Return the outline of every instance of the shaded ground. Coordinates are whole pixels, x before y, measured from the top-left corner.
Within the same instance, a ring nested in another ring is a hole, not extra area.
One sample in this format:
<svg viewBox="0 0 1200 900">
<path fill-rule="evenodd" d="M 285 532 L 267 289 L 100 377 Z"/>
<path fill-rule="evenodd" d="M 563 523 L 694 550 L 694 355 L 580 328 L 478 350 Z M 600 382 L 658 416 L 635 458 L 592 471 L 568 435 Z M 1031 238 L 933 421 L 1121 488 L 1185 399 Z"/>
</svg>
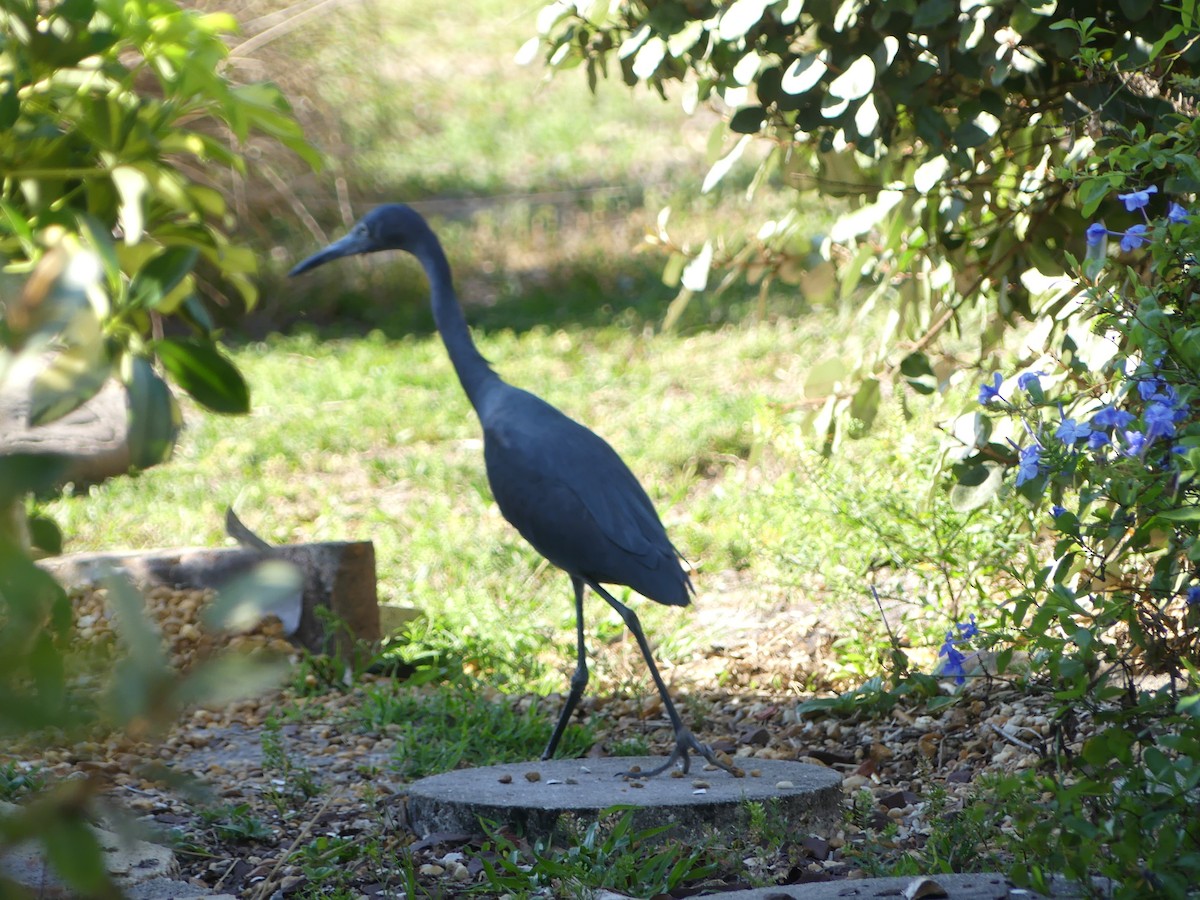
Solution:
<svg viewBox="0 0 1200 900">
<path fill-rule="evenodd" d="M 414 835 L 405 828 L 406 729 L 398 724 L 371 731 L 356 711 L 373 696 L 414 689 L 381 675 L 366 675 L 350 688 L 303 696 L 306 680 L 261 700 L 193 712 L 158 745 L 111 742 L 41 752 L 39 760 L 52 778 L 102 771 L 115 786 L 111 798 L 175 844 L 186 880 L 245 898 L 283 895 L 338 896 L 457 896 L 471 888 L 499 898 L 505 891 L 487 889 L 484 860 L 495 856 L 483 834 Z M 842 879 L 889 872 L 935 871 L 943 865 L 995 871 L 997 862 L 979 854 L 969 827 L 948 838 L 946 823 L 958 819 L 982 776 L 1039 766 L 1052 724 L 1037 700 L 994 680 L 978 679 L 953 702 L 931 713 L 921 701 L 832 712 L 801 716 L 796 691 L 754 692 L 741 685 L 797 682 L 797 669 L 820 660 L 833 635 L 812 616 L 782 609 L 725 632 L 723 645 L 699 648 L 694 660 L 666 673 L 697 736 L 752 770 L 755 759 L 797 759 L 830 766 L 843 777 L 847 822 L 832 835 L 795 834 L 767 808 L 751 834 L 715 836 L 708 855 L 716 870 L 672 896 L 725 888 Z M 580 704 L 595 730 L 594 756 L 634 743 L 664 754 L 671 734 L 654 694 L 615 696 L 613 685 L 598 684 Z M 208 786 L 204 794 L 166 788 L 141 774 L 149 761 L 192 775 Z M 490 694 L 488 699 L 522 712 L 533 704 L 551 720 L 562 698 Z M 191 653 L 187 623 L 161 621 L 175 656 Z M 719 669 L 726 687 L 714 691 L 711 674 Z M 88 617 L 90 638 L 104 629 Z M 620 644 L 604 652 L 637 653 Z M 988 828 L 1005 827 L 998 811 Z"/>
</svg>

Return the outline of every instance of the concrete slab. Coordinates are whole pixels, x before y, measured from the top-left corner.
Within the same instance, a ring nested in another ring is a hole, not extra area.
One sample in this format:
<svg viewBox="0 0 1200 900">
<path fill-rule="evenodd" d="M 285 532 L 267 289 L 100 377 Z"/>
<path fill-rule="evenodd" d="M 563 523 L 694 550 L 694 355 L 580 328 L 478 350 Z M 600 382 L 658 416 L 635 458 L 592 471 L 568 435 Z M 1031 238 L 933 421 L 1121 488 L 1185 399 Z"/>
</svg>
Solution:
<svg viewBox="0 0 1200 900">
<path fill-rule="evenodd" d="M 721 900 L 886 900 L 933 900 L 940 897 L 949 900 L 1029 900 L 1046 895 L 1015 887 L 1004 875 L 983 873 L 861 879 L 734 891 L 708 895 Z M 1086 896 L 1078 887 L 1057 877 L 1052 884 L 1050 898 L 1078 898 Z"/>
<path fill-rule="evenodd" d="M 830 833 L 842 819 L 842 777 L 836 772 L 818 765 L 778 760 L 738 760 L 748 774 L 739 779 L 715 768 L 708 772 L 702 759 L 687 776 L 675 777 L 667 773 L 644 780 L 617 777 L 634 766 L 649 770 L 664 761 L 656 756 L 516 763 L 449 772 L 419 780 L 409 787 L 408 812 L 410 827 L 421 837 L 439 831 L 478 832 L 481 820 L 508 825 L 531 837 L 549 835 L 572 821 L 584 824 L 595 820 L 602 811 L 621 804 L 635 808 L 633 824 L 638 830 L 667 824 L 669 837 L 697 836 L 709 831 L 745 828 L 748 818 L 746 801 L 771 801 L 792 828 L 809 833 Z"/>
<path fill-rule="evenodd" d="M 101 827 L 89 826 L 99 842 L 106 867 L 116 884 L 124 890 L 130 890 L 136 885 L 155 880 L 168 879 L 178 873 L 179 867 L 173 851 L 168 848 L 138 839 L 132 839 Z M 0 862 L 0 874 L 29 889 L 40 897 L 75 897 L 45 860 L 41 845 L 33 841 L 26 841 L 7 848 Z M 13 818 L 20 814 L 20 807 L 6 803 L 0 803 L 0 815 Z"/>
</svg>

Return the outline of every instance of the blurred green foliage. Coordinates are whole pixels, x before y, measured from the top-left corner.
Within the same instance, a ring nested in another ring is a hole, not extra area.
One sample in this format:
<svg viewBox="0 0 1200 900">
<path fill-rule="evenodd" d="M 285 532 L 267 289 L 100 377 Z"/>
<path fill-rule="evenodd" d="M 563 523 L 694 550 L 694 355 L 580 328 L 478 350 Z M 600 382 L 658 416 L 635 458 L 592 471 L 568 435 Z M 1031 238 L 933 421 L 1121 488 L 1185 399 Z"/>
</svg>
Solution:
<svg viewBox="0 0 1200 900">
<path fill-rule="evenodd" d="M 92 397 L 112 375 L 124 381 L 129 399 L 131 460 L 137 469 L 165 460 L 174 443 L 179 415 L 168 378 L 203 405 L 221 412 L 246 412 L 250 397 L 241 375 L 216 348 L 214 323 L 197 290 L 202 278 L 209 277 L 209 297 L 231 302 L 220 286 L 228 284 L 246 309 L 255 305 L 255 255 L 231 236 L 234 221 L 222 190 L 221 174 L 244 169 L 243 145 L 253 134 L 270 136 L 315 166 L 318 162 L 278 91 L 268 84 L 233 84 L 222 72 L 227 49 L 220 35 L 237 27 L 226 14 L 198 15 L 167 0 L 75 0 L 50 5 L 31 0 L 4 0 L 0 7 L 0 172 L 0 256 L 5 276 L 37 276 L 21 294 L 11 278 L 3 284 L 1 342 L 24 365 L 37 354 L 52 358 L 36 378 L 31 425 L 54 420 Z"/>
<path fill-rule="evenodd" d="M 226 49 L 220 34 L 236 27 L 229 15 L 196 15 L 167 0 L 2 0 L 0 15 L 0 388 L 19 370 L 32 370 L 29 425 L 50 423 L 86 402 L 113 376 L 127 388 L 132 466 L 144 469 L 169 457 L 181 420 L 169 380 L 211 410 L 233 413 L 249 410 L 249 391 L 240 373 L 217 347 L 215 328 L 197 289 L 204 272 L 217 273 L 248 309 L 255 303 L 254 256 L 231 237 L 233 223 L 217 173 L 244 168 L 243 143 L 253 134 L 269 135 L 315 165 L 317 158 L 293 122 L 279 92 L 265 84 L 234 85 L 221 71 Z M 52 526 L 25 521 L 25 497 L 56 484 L 62 461 L 52 456 L 0 455 L 0 719 L 0 736 L 63 741 L 100 729 L 148 738 L 168 726 L 184 705 L 260 688 L 279 673 L 235 659 L 215 660 L 180 678 L 170 667 L 136 590 L 118 579 L 107 586 L 124 651 L 111 673 L 79 680 L 80 659 L 71 651 L 72 607 L 63 589 L 31 560 L 31 537 L 44 546 L 59 542 Z M 88 821 L 106 781 L 95 775 L 39 790 L 18 812 L 0 817 L 0 847 L 31 839 L 40 841 L 55 872 L 82 896 L 116 896 Z"/>
<path fill-rule="evenodd" d="M 680 286 L 680 301 L 709 288 L 714 271 L 725 272 L 719 290 L 741 277 L 762 285 L 787 282 L 814 304 L 851 300 L 867 312 L 876 307 L 889 309 L 890 327 L 861 357 L 830 363 L 827 403 L 810 418 L 815 430 L 830 437 L 851 420 L 869 426 L 882 399 L 881 378 L 923 393 L 940 386 L 926 354 L 941 333 L 953 327 L 976 332 L 978 351 L 990 354 L 1009 323 L 1062 314 L 1075 287 L 1064 271 L 1064 252 L 1082 252 L 1085 198 L 1077 203 L 1068 176 L 1093 166 L 1092 150 L 1105 131 L 1144 128 L 1146 133 L 1170 132 L 1195 104 L 1194 66 L 1199 57 L 1192 3 L 1175 6 L 1140 0 L 1105 5 L 1036 0 L 955 3 L 950 0 L 669 0 L 665 2 L 556 2 L 544 7 L 525 55 L 542 51 L 552 69 L 581 69 L 593 87 L 612 72 L 627 84 L 680 92 L 686 109 L 708 103 L 725 115 L 709 145 L 716 160 L 702 188 L 708 192 L 730 175 L 757 137 L 767 149 L 756 159 L 748 196 L 771 184 L 796 190 L 796 208 L 739 234 L 715 234 L 699 248 L 681 246 L 661 225 L 657 241 L 672 253 L 665 277 Z M 800 198 L 811 191 L 848 200 L 850 206 L 826 234 L 814 234 Z M 1174 192 L 1200 188 L 1200 165 L 1172 173 Z"/>
</svg>

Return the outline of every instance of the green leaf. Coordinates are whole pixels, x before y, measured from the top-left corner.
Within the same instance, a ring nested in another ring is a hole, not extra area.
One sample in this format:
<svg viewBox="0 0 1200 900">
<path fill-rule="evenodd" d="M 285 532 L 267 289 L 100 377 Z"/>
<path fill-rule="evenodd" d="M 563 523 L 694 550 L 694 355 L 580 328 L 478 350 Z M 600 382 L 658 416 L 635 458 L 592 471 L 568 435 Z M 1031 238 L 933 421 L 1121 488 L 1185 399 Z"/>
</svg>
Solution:
<svg viewBox="0 0 1200 900">
<path fill-rule="evenodd" d="M 966 513 L 983 506 L 999 493 L 1003 482 L 1004 466 L 999 463 L 989 462 L 956 466 L 954 470 L 957 480 L 950 490 L 950 501 L 952 508 L 961 513 Z"/>
<path fill-rule="evenodd" d="M 956 10 L 957 4 L 952 0 L 924 0 L 917 9 L 913 17 L 912 26 L 913 30 L 919 32 L 927 32 L 946 21 Z"/>
<path fill-rule="evenodd" d="M 1112 184 L 1105 178 L 1093 178 L 1083 182 L 1078 192 L 1078 199 L 1081 209 L 1081 215 L 1085 218 L 1091 217 L 1112 189 Z"/>
<path fill-rule="evenodd" d="M 733 132 L 741 134 L 755 134 L 762 128 L 766 112 L 762 106 L 749 106 L 741 109 L 736 112 L 730 121 L 729 127 Z"/>
<path fill-rule="evenodd" d="M 806 93 L 818 83 L 827 70 L 826 57 L 826 51 L 803 55 L 795 59 L 788 67 L 781 78 L 781 87 L 786 93 L 794 95 Z"/>
<path fill-rule="evenodd" d="M 861 428 L 857 430 L 856 434 L 863 434 L 872 427 L 879 411 L 881 403 L 882 393 L 881 383 L 878 378 L 871 377 L 864 380 L 858 388 L 853 397 L 849 409 L 849 413 L 852 418 L 861 424 Z"/>
<path fill-rule="evenodd" d="M 50 454 L 13 453 L 0 455 L 0 507 L 7 507 L 28 493 L 34 493 L 50 489 L 62 477 L 69 461 L 65 456 Z M 4 542 L 0 539 L 0 549 Z"/>
<path fill-rule="evenodd" d="M 249 390 L 240 372 L 212 343 L 203 343 L 198 341 L 166 338 L 155 343 L 153 348 L 167 371 L 180 386 L 201 405 L 216 412 L 231 414 L 243 414 L 249 412 Z"/>
<path fill-rule="evenodd" d="M 118 211 L 118 221 L 121 227 L 125 244 L 129 246 L 136 244 L 140 241 L 144 232 L 144 215 L 142 200 L 149 186 L 148 179 L 143 172 L 133 166 L 123 165 L 114 168 L 111 173 L 111 177 L 120 199 L 120 205 Z"/>
<path fill-rule="evenodd" d="M 718 26 L 717 34 L 720 39 L 726 41 L 734 41 L 743 36 L 762 20 L 766 8 L 771 0 L 736 0 L 727 7 L 721 16 Z"/>
<path fill-rule="evenodd" d="M 43 425 L 65 416 L 96 395 L 112 373 L 112 364 L 101 345 L 90 347 L 82 346 L 70 347 L 57 353 L 48 365 L 40 371 L 34 379 L 31 392 L 31 402 L 28 420 L 31 426 Z"/>
<path fill-rule="evenodd" d="M 869 55 L 864 55 L 855 60 L 837 77 L 830 84 L 828 90 L 830 96 L 845 100 L 854 100 L 866 96 L 875 87 L 876 71 L 875 64 Z"/>
<path fill-rule="evenodd" d="M 61 530 L 55 521 L 43 516 L 30 516 L 28 521 L 30 540 L 34 547 L 49 555 L 58 555 L 62 553 L 63 547 L 63 536 Z"/>
<path fill-rule="evenodd" d="M 927 356 L 923 352 L 917 351 L 906 356 L 900 363 L 900 371 L 906 382 L 918 393 L 928 395 L 936 392 L 938 384 L 936 376 Z"/>
<path fill-rule="evenodd" d="M 182 424 L 179 408 L 167 385 L 154 370 L 150 361 L 143 356 L 134 356 L 130 362 L 130 370 L 126 382 L 128 405 L 128 422 L 127 437 L 132 467 L 144 469 L 164 461 L 170 456 Z"/>
<path fill-rule="evenodd" d="M 199 255 L 198 248 L 190 246 L 179 246 L 166 249 L 149 260 L 134 274 L 129 291 L 130 303 L 141 308 L 157 308 L 191 272 Z"/>
<path fill-rule="evenodd" d="M 686 264 L 680 274 L 680 282 L 685 289 L 694 292 L 699 292 L 706 289 L 713 258 L 713 246 L 711 241 L 706 241 L 699 253 Z"/>
<path fill-rule="evenodd" d="M 928 194 L 940 182 L 945 178 L 950 166 L 949 159 L 945 156 L 940 155 L 928 160 L 916 169 L 912 177 L 913 186 L 922 195 Z"/>
<path fill-rule="evenodd" d="M 831 357 L 813 366 L 809 371 L 804 382 L 804 393 L 806 397 L 812 398 L 823 397 L 831 394 L 834 390 L 849 374 L 846 364 L 841 358 Z"/>
<path fill-rule="evenodd" d="M 83 896 L 96 897 L 116 897 L 120 895 L 113 886 L 106 869 L 99 841 L 82 816 L 71 816 L 64 814 L 57 821 L 47 824 L 40 836 L 46 849 L 48 859 L 57 874 Z"/>
<path fill-rule="evenodd" d="M 1200 506 L 1190 506 L 1160 511 L 1156 513 L 1154 517 L 1165 521 L 1178 523 L 1195 522 L 1200 521 Z"/>
<path fill-rule="evenodd" d="M 302 601 L 301 594 L 304 584 L 303 574 L 294 564 L 281 560 L 268 560 L 256 566 L 253 570 L 222 588 L 217 599 L 204 611 L 203 620 L 208 627 L 215 630 L 245 630 L 251 628 L 275 609 L 295 602 L 298 608 Z M 278 616 L 282 621 L 286 621 L 284 614 Z"/>
</svg>

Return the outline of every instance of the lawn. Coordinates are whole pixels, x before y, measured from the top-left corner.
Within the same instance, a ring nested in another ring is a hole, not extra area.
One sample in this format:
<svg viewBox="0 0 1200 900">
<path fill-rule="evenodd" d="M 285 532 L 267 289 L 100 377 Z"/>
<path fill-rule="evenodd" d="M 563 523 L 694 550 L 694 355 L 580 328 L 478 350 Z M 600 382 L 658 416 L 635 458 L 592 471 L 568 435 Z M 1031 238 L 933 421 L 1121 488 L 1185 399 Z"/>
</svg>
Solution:
<svg viewBox="0 0 1200 900">
<path fill-rule="evenodd" d="M 222 544 L 226 505 L 268 541 L 371 540 L 377 548 L 381 600 L 419 608 L 465 640 L 483 642 L 503 658 L 531 642 L 569 647 L 572 612 L 567 578 L 543 563 L 498 514 L 483 472 L 479 427 L 435 335 L 388 338 L 378 330 L 361 337 L 275 336 L 231 351 L 253 387 L 253 411 L 248 417 L 219 417 L 189 406 L 184 436 L 170 464 L 50 502 L 46 511 L 64 528 L 68 551 Z M 961 533 L 963 522 L 940 503 L 932 475 L 944 405 L 917 407 L 921 428 L 913 429 L 893 410 L 867 438 L 847 443 L 831 462 L 820 459 L 803 424 L 805 371 L 814 345 L 838 353 L 822 334 L 831 328 L 827 316 L 732 324 L 682 333 L 656 333 L 643 322 L 476 331 L 481 349 L 506 378 L 537 393 L 605 436 L 643 479 L 677 545 L 697 569 L 697 604 L 692 611 L 647 609 L 648 623 L 670 660 L 718 637 L 698 634 L 694 616 L 712 607 L 750 618 L 781 606 L 824 607 L 882 626 L 869 601 L 868 571 L 937 545 L 939 531 Z M 944 627 L 940 618 L 958 611 L 924 600 L 911 602 L 915 632 Z M 619 619 L 600 603 L 590 610 L 602 632 L 619 633 Z M 882 511 L 909 511 L 909 523 L 889 523 Z M 379 258 L 375 264 L 408 275 L 407 267 Z M 483 319 L 500 322 L 506 310 L 492 307 Z"/>
</svg>

